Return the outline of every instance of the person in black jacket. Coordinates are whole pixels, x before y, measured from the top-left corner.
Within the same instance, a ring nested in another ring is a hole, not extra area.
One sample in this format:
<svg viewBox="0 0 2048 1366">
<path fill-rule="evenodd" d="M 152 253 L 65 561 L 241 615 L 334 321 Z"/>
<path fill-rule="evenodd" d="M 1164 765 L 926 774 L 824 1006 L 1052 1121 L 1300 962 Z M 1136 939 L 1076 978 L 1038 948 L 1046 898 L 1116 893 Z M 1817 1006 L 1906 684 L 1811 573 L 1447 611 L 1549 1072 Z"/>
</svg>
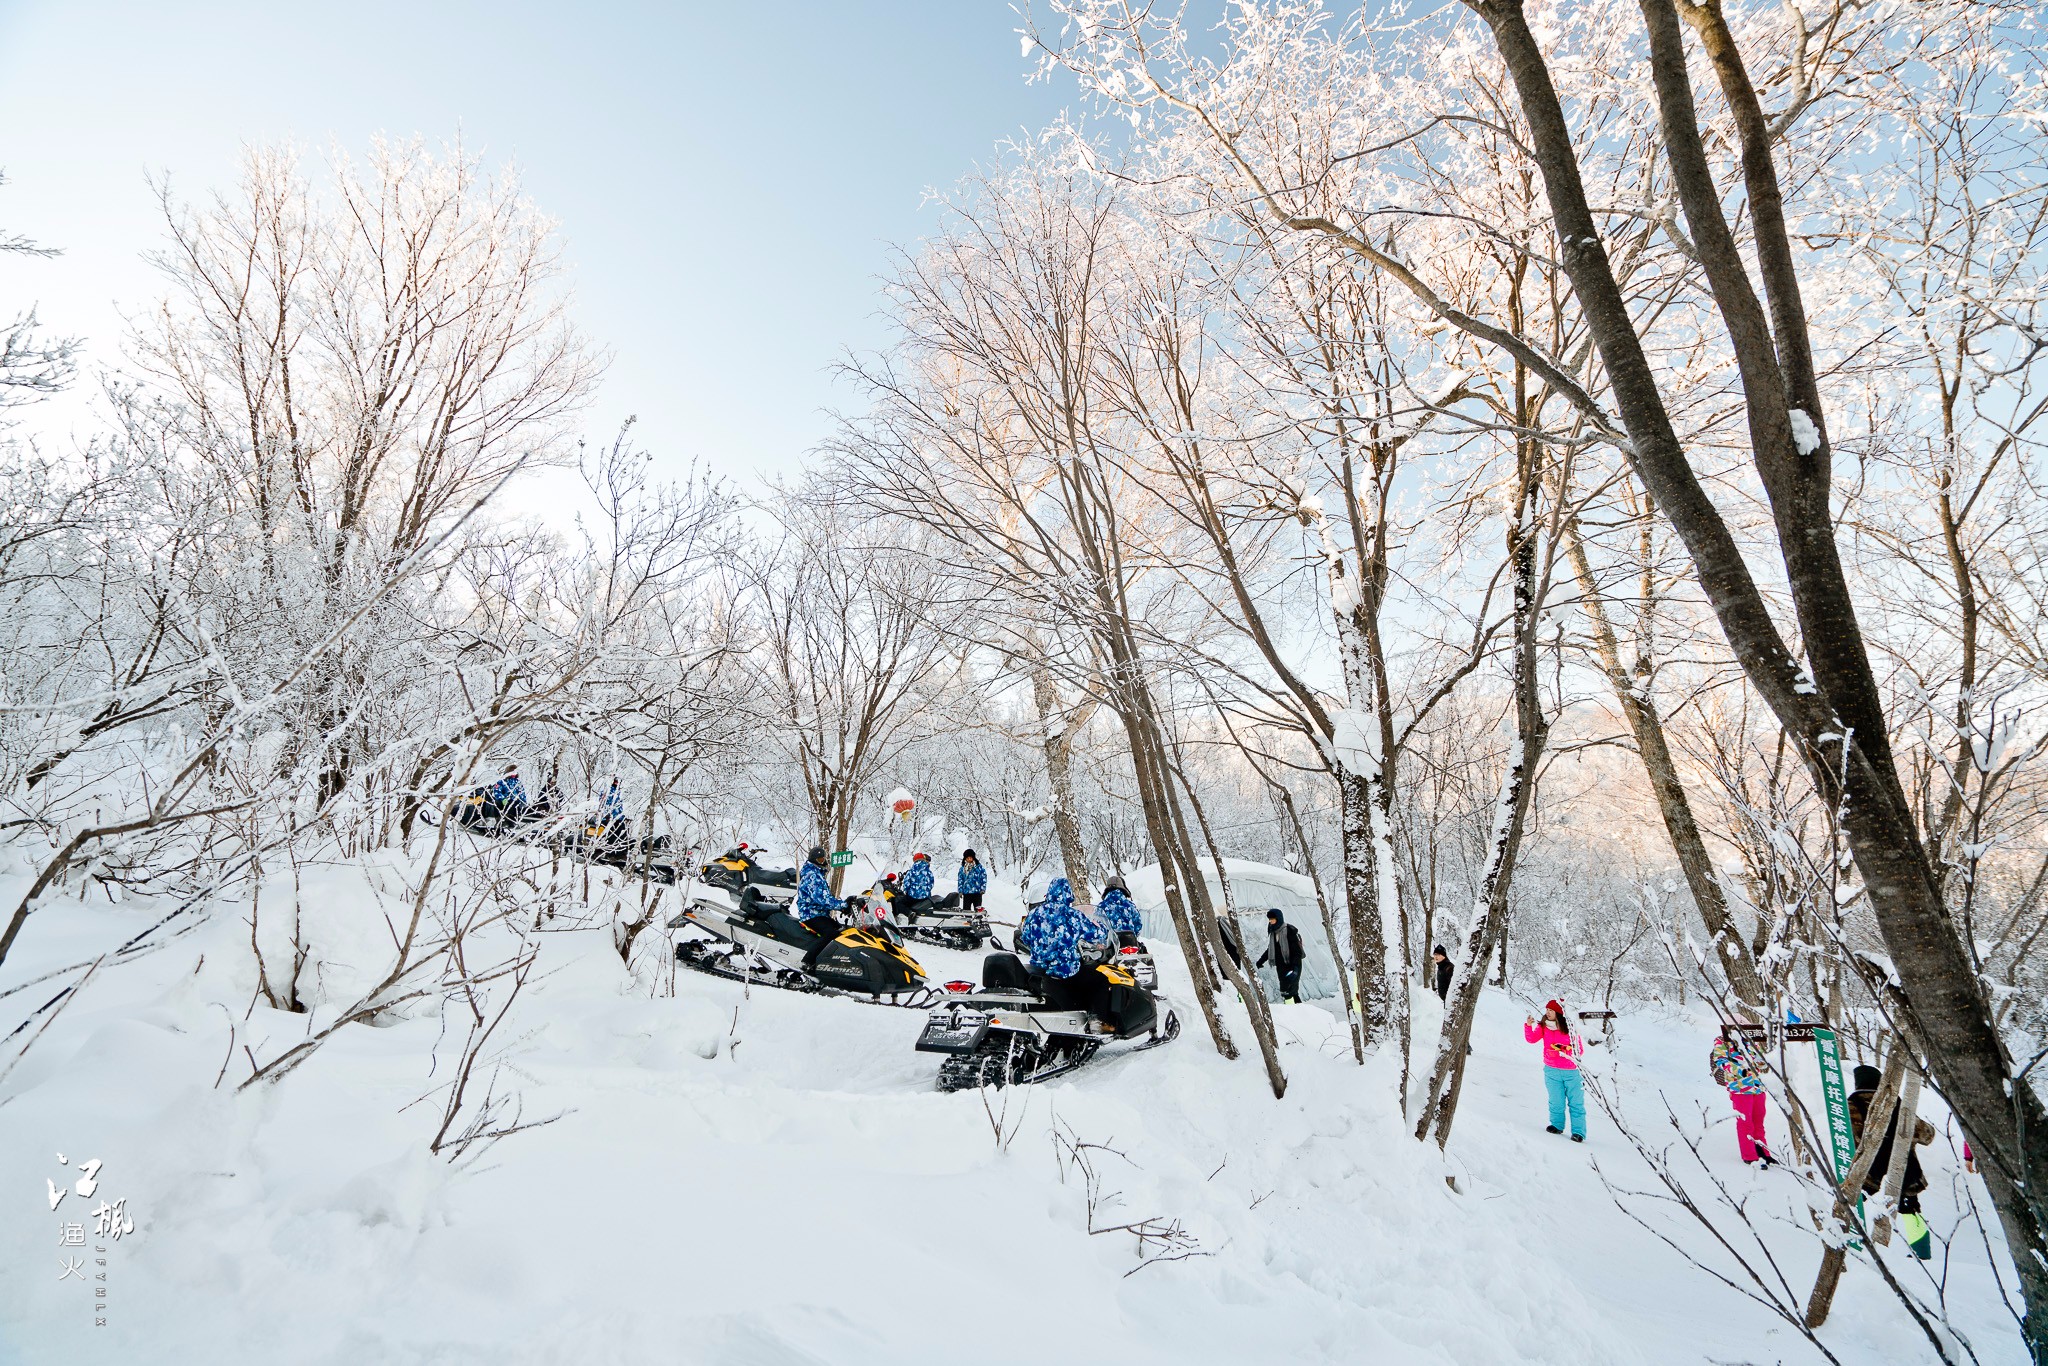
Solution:
<svg viewBox="0 0 2048 1366">
<path fill-rule="evenodd" d="M 1270 961 L 1279 979 L 1281 997 L 1284 1001 L 1299 1003 L 1299 980 L 1305 956 L 1301 937 L 1296 927 L 1286 924 L 1283 913 L 1276 907 L 1267 911 L 1269 939 L 1267 951 L 1257 960 L 1257 966 L 1264 966 Z"/>
<path fill-rule="evenodd" d="M 1447 1005 L 1448 992 L 1455 972 L 1442 945 L 1433 947 L 1432 956 L 1434 967 L 1434 990 Z"/>
<path fill-rule="evenodd" d="M 1933 1141 L 1937 1134 L 1932 1124 L 1916 1115 L 1910 1117 L 1913 1123 L 1898 1207 L 1901 1229 L 1916 1256 L 1924 1260 L 1931 1256 L 1931 1239 L 1921 1211 L 1920 1196 L 1930 1185 L 1913 1148 Z M 1853 1139 L 1860 1146 L 1869 1114 L 1883 1078 L 1878 1067 L 1858 1064 L 1853 1073 L 1855 1089 L 1846 1100 Z M 1864 1182 L 1865 1193 L 1873 1195 L 1881 1193 L 1892 1159 L 1894 1142 L 1900 1131 L 1901 1111 L 1896 1107 Z"/>
</svg>

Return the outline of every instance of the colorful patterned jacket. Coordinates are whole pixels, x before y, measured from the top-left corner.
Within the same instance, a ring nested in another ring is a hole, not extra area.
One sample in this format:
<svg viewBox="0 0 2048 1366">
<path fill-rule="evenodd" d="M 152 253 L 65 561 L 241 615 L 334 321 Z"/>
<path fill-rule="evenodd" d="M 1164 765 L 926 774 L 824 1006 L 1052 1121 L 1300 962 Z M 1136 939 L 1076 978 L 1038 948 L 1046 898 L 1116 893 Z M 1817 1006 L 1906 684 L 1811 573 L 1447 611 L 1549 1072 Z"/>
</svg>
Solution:
<svg viewBox="0 0 2048 1366">
<path fill-rule="evenodd" d="M 1120 889 L 1113 888 L 1105 891 L 1097 904 L 1097 915 L 1109 930 L 1116 933 L 1139 934 L 1142 928 L 1141 916 L 1130 897 Z"/>
<path fill-rule="evenodd" d="M 1715 1080 L 1733 1095 L 1762 1094 L 1765 1089 L 1764 1081 L 1747 1050 L 1723 1037 L 1718 1038 L 1710 1054 L 1710 1070 Z"/>
<path fill-rule="evenodd" d="M 845 902 L 832 896 L 826 869 L 816 864 L 806 862 L 800 870 L 798 892 L 795 902 L 794 913 L 797 919 L 807 921 L 843 910 Z"/>
<path fill-rule="evenodd" d="M 1080 913 L 1074 905 L 1071 885 L 1066 878 L 1055 878 L 1051 883 L 1045 900 L 1025 916 L 1018 929 L 1017 940 L 1030 953 L 1033 966 L 1050 977 L 1066 979 L 1076 976 L 1081 970 L 1080 946 L 1084 940 L 1103 940 L 1103 930 Z"/>
</svg>

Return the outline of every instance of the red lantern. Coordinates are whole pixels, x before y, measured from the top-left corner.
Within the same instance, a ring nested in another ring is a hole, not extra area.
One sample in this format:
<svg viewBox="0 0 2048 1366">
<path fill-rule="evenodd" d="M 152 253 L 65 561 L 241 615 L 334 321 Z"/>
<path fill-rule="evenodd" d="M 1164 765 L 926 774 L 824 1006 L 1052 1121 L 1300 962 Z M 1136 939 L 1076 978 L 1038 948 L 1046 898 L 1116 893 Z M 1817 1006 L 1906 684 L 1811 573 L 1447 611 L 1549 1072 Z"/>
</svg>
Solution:
<svg viewBox="0 0 2048 1366">
<path fill-rule="evenodd" d="M 901 797 L 894 801 L 891 808 L 896 814 L 905 818 L 915 807 L 915 801 L 908 797 Z"/>
</svg>

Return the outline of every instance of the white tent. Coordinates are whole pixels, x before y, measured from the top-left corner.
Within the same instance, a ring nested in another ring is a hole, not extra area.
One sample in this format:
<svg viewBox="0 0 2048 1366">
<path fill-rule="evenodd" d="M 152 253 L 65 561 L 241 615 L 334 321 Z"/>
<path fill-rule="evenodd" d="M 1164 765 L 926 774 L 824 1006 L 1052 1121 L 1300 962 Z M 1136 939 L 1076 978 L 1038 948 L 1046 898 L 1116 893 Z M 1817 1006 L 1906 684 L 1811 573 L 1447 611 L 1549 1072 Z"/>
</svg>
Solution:
<svg viewBox="0 0 2048 1366">
<path fill-rule="evenodd" d="M 1276 908 L 1300 930 L 1306 955 L 1300 983 L 1301 999 L 1335 998 L 1339 993 L 1341 976 L 1323 928 L 1313 882 L 1307 877 L 1274 865 L 1228 858 L 1222 862 L 1237 913 L 1238 931 L 1253 963 L 1267 949 L 1267 909 Z M 1143 916 L 1146 939 L 1164 944 L 1177 943 L 1166 909 L 1162 875 L 1159 865 L 1151 865 L 1127 875 L 1132 897 Z M 1220 915 L 1225 903 L 1211 861 L 1202 860 L 1211 897 Z M 1278 996 L 1278 979 L 1269 965 L 1258 973 L 1269 1000 Z"/>
</svg>

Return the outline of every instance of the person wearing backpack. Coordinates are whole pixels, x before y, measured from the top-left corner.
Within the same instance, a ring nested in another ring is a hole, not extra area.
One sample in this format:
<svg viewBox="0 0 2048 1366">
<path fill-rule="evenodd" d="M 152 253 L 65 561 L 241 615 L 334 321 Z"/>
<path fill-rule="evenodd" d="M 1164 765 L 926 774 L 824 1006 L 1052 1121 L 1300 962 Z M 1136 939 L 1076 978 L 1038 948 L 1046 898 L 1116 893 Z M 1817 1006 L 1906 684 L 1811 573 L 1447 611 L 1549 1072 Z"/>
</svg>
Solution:
<svg viewBox="0 0 2048 1366">
<path fill-rule="evenodd" d="M 1748 1166 L 1760 1162 L 1767 1168 L 1777 1164 L 1766 1143 L 1766 1093 L 1760 1070 L 1744 1044 L 1722 1035 L 1716 1042 L 1710 1054 L 1710 1071 L 1715 1080 L 1726 1089 L 1737 1115 L 1736 1133 L 1741 1160 Z"/>
</svg>

